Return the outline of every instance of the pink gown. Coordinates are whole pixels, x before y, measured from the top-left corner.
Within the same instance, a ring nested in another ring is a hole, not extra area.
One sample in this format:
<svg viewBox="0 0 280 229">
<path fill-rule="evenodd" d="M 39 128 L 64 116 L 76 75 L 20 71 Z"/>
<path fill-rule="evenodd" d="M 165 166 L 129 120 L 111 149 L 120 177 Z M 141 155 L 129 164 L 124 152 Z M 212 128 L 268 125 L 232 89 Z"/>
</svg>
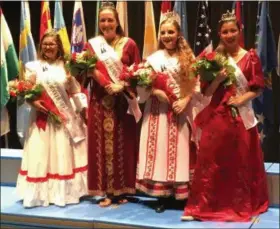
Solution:
<svg viewBox="0 0 280 229">
<path fill-rule="evenodd" d="M 127 114 L 128 103 L 122 94 L 112 96 L 107 93 L 104 88 L 96 81 L 92 80 L 89 110 L 88 125 L 88 184 L 89 194 L 94 195 L 102 196 L 106 194 L 111 194 L 115 196 L 130 193 L 135 193 L 136 165 L 139 141 L 139 128 L 132 115 Z M 140 61 L 140 55 L 136 44 L 131 38 L 120 49 L 114 51 L 121 54 L 121 59 L 122 63 L 129 66 Z M 102 79 L 101 84 L 106 84 L 107 79 Z"/>
<path fill-rule="evenodd" d="M 225 88 L 221 85 L 213 95 L 210 105 L 203 110 L 197 117 L 195 121 L 198 126 L 202 129 L 202 133 L 195 171 L 190 195 L 184 211 L 184 216 L 192 216 L 196 219 L 206 221 L 249 221 L 251 217 L 268 210 L 268 194 L 266 176 L 264 167 L 263 154 L 260 143 L 257 127 L 246 130 L 240 116 L 234 119 L 229 108 L 226 103 L 231 95 L 232 88 Z M 254 50 L 250 50 L 237 64 L 247 79 L 249 88 L 252 89 L 264 88 L 264 79 L 259 58 Z"/>
</svg>

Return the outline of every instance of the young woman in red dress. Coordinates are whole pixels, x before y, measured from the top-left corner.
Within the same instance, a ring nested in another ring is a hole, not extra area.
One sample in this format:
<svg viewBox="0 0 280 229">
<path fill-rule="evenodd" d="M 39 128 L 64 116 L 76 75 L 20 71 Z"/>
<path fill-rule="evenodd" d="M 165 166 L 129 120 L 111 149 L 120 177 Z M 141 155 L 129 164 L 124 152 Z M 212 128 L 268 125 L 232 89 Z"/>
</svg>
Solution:
<svg viewBox="0 0 280 229">
<path fill-rule="evenodd" d="M 196 125 L 202 129 L 199 150 L 190 195 L 181 220 L 226 221 L 249 221 L 254 216 L 266 211 L 268 208 L 268 194 L 266 176 L 264 167 L 263 154 L 261 147 L 257 129 L 257 120 L 252 109 L 251 100 L 260 95 L 264 86 L 264 79 L 259 58 L 254 50 L 247 51 L 240 47 L 239 43 L 240 31 L 240 26 L 237 21 L 235 15 L 227 12 L 219 22 L 219 28 L 220 44 L 216 51 L 225 55 L 236 69 L 237 83 L 233 86 L 225 88 L 222 83 L 227 77 L 226 71 L 222 70 L 217 78 L 207 85 L 202 86 L 202 90 L 206 96 L 212 96 L 211 102 L 197 117 L 195 121 Z M 234 118 L 231 113 L 230 105 L 238 108 L 238 116 Z"/>
<path fill-rule="evenodd" d="M 113 3 L 104 2 L 99 11 L 99 35 L 89 40 L 89 49 L 97 55 L 99 61 L 92 77 L 90 91 L 91 91 L 88 118 L 88 181 L 89 195 L 106 196 L 100 203 L 100 207 L 106 207 L 111 205 L 112 201 L 119 203 L 123 203 L 127 201 L 122 195 L 135 193 L 136 160 L 137 160 L 139 132 L 136 131 L 137 125 L 133 116 L 127 113 L 128 107 L 128 103 L 124 93 L 126 89 L 123 82 L 119 79 L 122 64 L 129 66 L 135 63 L 140 63 L 140 55 L 136 44 L 132 39 L 125 37 L 119 21 L 118 14 Z"/>
</svg>

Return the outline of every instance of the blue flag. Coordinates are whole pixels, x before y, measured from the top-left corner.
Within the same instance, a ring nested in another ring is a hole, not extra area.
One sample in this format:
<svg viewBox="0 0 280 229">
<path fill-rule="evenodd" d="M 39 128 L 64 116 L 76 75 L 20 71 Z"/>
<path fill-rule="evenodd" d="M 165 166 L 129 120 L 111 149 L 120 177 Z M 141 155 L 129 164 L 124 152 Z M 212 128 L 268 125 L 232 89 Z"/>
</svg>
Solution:
<svg viewBox="0 0 280 229">
<path fill-rule="evenodd" d="M 257 53 L 260 58 L 263 72 L 264 72 L 265 82 L 265 87 L 262 95 L 257 98 L 253 100 L 253 106 L 257 117 L 259 121 L 258 127 L 263 145 L 265 144 L 267 136 L 273 134 L 274 114 L 273 97 L 271 76 L 271 72 L 276 68 L 277 64 L 276 44 L 274 38 L 271 22 L 269 14 L 269 2 L 263 1 L 264 2 L 259 2 L 258 9 L 257 23 L 256 44 Z"/>
<path fill-rule="evenodd" d="M 181 27 L 182 33 L 185 39 L 188 40 L 188 29 L 187 16 L 186 1 L 175 1 L 174 7 L 173 10 L 175 12 L 179 15 L 181 22 Z"/>
<path fill-rule="evenodd" d="M 79 53 L 82 52 L 83 49 L 87 41 L 85 26 L 83 10 L 82 2 L 80 1 L 75 1 L 74 8 L 73 18 L 72 25 L 71 45 L 71 53 L 75 52 Z"/>
</svg>

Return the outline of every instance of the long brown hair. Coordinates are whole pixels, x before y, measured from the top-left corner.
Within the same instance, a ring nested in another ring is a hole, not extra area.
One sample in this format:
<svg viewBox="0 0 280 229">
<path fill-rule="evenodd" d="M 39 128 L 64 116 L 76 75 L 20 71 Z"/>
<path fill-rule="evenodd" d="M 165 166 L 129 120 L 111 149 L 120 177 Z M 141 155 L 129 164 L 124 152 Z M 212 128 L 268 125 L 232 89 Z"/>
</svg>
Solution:
<svg viewBox="0 0 280 229">
<path fill-rule="evenodd" d="M 54 38 L 57 45 L 58 49 L 56 60 L 60 59 L 61 60 L 65 61 L 65 57 L 64 59 L 65 54 L 62 43 L 61 39 L 58 33 L 54 31 L 49 31 L 51 32 L 46 32 L 42 37 L 39 46 L 38 55 L 38 59 L 41 60 L 45 60 L 47 61 L 48 59 L 44 54 L 42 50 L 42 44 L 45 38 L 48 37 L 52 37 Z"/>
<path fill-rule="evenodd" d="M 176 45 L 176 52 L 178 55 L 178 60 L 180 65 L 179 78 L 179 83 L 181 91 L 181 97 L 184 97 L 191 93 L 191 92 L 194 88 L 195 84 L 194 81 L 189 78 L 189 73 L 191 65 L 195 62 L 195 57 L 193 52 L 185 38 L 182 35 L 181 29 L 179 24 L 175 19 L 171 18 L 167 18 L 161 22 L 160 27 L 160 29 L 163 24 L 169 23 L 173 25 L 176 29 L 179 34 Z M 160 38 L 159 43 L 159 49 L 165 49 L 164 45 Z"/>
<path fill-rule="evenodd" d="M 101 6 L 98 13 L 98 25 L 99 27 L 100 14 L 101 12 L 105 10 L 109 10 L 113 13 L 115 20 L 116 20 L 118 25 L 116 29 L 116 34 L 120 36 L 120 37 L 124 37 L 125 35 L 124 31 L 121 25 L 120 24 L 119 16 L 117 11 L 115 7 L 104 5 L 106 6 Z M 103 35 L 102 31 L 98 27 L 98 33 L 99 35 Z"/>
</svg>

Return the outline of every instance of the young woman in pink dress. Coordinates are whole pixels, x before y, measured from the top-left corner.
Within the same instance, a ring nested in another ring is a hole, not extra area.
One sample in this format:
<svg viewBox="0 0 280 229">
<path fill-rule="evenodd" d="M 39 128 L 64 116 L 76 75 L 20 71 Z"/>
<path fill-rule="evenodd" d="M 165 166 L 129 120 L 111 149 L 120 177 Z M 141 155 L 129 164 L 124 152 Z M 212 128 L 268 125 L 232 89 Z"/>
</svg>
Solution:
<svg viewBox="0 0 280 229">
<path fill-rule="evenodd" d="M 89 40 L 89 49 L 96 54 L 99 60 L 91 80 L 90 94 L 90 103 L 88 112 L 88 159 L 89 163 L 88 168 L 88 181 L 89 195 L 106 196 L 100 203 L 100 207 L 105 207 L 110 206 L 113 201 L 121 204 L 127 201 L 122 195 L 135 193 L 135 184 L 136 164 L 138 149 L 139 132 L 136 131 L 137 125 L 134 117 L 127 113 L 128 108 L 127 91 L 123 81 L 119 79 L 122 64 L 129 66 L 135 63 L 140 63 L 140 55 L 136 44 L 132 39 L 125 37 L 119 21 L 118 14 L 113 3 L 104 2 L 99 11 L 99 35 Z"/>
<path fill-rule="evenodd" d="M 234 14 L 227 12 L 219 22 L 219 28 L 220 44 L 216 51 L 225 55 L 236 69 L 235 73 L 237 78 L 237 83 L 233 86 L 225 88 L 222 83 L 227 78 L 227 74 L 223 69 L 217 78 L 207 85 L 202 86 L 202 90 L 206 96 L 212 96 L 211 102 L 197 117 L 195 121 L 196 125 L 202 129 L 199 149 L 191 191 L 184 213 L 181 220 L 226 221 L 249 221 L 254 216 L 266 211 L 268 208 L 268 192 L 262 151 L 257 129 L 257 121 L 254 115 L 251 102 L 253 99 L 260 95 L 264 86 L 264 79 L 259 58 L 254 50 L 247 51 L 240 47 L 239 43 L 240 31 L 240 26 L 237 21 Z M 238 110 L 238 117 L 232 117 L 230 106 L 235 106 Z"/>
</svg>

